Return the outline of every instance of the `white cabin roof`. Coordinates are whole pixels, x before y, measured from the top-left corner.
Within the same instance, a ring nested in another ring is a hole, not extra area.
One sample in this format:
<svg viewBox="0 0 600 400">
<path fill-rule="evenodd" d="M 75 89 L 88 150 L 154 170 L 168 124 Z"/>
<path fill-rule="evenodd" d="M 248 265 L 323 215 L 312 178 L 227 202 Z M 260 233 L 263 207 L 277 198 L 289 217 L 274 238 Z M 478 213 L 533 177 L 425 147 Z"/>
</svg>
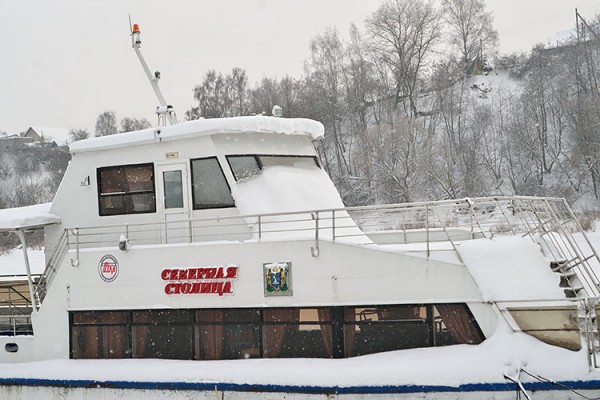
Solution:
<svg viewBox="0 0 600 400">
<path fill-rule="evenodd" d="M 47 225 L 59 223 L 61 218 L 49 212 L 51 203 L 45 203 L 43 204 L 14 208 L 0 210 L 0 232 L 8 232 L 25 229 L 39 228 Z"/>
<path fill-rule="evenodd" d="M 199 136 L 205 136 L 217 134 L 232 134 L 244 132 L 270 133 L 292 135 L 306 135 L 316 139 L 324 135 L 324 128 L 321 123 L 310 119 L 292 118 L 283 118 L 263 116 L 247 116 L 241 117 L 206 119 L 202 118 L 197 120 L 185 122 L 171 126 L 149 128 L 143 130 L 94 138 L 80 141 L 71 144 L 70 149 L 71 153 L 111 149 L 163 141 L 176 140 Z"/>
</svg>

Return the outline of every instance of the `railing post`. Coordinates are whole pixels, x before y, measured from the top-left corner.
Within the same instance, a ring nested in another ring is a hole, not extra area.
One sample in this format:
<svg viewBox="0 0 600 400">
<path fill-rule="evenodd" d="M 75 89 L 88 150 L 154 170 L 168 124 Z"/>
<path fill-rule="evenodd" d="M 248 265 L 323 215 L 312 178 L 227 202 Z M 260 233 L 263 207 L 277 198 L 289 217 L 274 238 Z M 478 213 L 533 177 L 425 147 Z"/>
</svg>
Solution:
<svg viewBox="0 0 600 400">
<path fill-rule="evenodd" d="M 73 259 L 70 260 L 72 268 L 73 267 L 78 267 L 80 262 L 79 255 L 79 232 L 78 228 L 76 228 L 71 231 L 75 234 L 76 238 L 76 258 L 75 262 Z"/>
<path fill-rule="evenodd" d="M 334 210 L 332 210 L 332 240 L 335 241 L 336 235 L 336 221 L 335 217 L 336 211 Z"/>
<path fill-rule="evenodd" d="M 262 237 L 262 226 L 261 215 L 259 215 L 258 218 L 258 235 L 259 241 Z"/>
<path fill-rule="evenodd" d="M 429 259 L 430 255 L 430 244 L 429 225 L 429 205 L 426 205 L 425 214 L 426 219 L 425 223 L 426 231 L 426 243 L 427 259 Z"/>
<path fill-rule="evenodd" d="M 312 213 L 311 214 L 311 218 L 316 221 L 315 222 L 315 246 L 311 248 L 311 253 L 313 257 L 318 257 L 320 249 L 319 248 L 319 212 L 317 211 Z"/>
</svg>

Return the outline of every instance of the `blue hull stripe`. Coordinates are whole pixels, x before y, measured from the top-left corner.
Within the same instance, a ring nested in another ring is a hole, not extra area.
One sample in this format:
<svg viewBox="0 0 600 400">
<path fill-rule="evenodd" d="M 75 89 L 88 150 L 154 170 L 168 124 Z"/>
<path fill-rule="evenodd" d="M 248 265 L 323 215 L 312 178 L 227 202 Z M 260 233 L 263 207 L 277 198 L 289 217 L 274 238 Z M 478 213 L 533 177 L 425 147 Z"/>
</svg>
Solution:
<svg viewBox="0 0 600 400">
<path fill-rule="evenodd" d="M 318 394 L 385 394 L 453 392 L 489 392 L 516 391 L 515 383 L 490 383 L 468 384 L 457 386 L 404 385 L 400 386 L 355 386 L 347 387 L 325 386 L 302 386 L 280 385 L 219 383 L 165 382 L 106 381 L 84 380 L 63 380 L 12 378 L 0 378 L 0 385 L 7 386 L 43 386 L 77 388 L 105 388 L 128 389 L 163 390 L 182 390 L 213 391 L 216 386 L 219 391 L 258 392 L 276 392 Z M 576 390 L 600 390 L 600 381 L 594 381 L 567 381 L 558 383 Z M 565 388 L 548 382 L 535 382 L 523 384 L 528 391 L 550 391 L 565 390 Z"/>
</svg>

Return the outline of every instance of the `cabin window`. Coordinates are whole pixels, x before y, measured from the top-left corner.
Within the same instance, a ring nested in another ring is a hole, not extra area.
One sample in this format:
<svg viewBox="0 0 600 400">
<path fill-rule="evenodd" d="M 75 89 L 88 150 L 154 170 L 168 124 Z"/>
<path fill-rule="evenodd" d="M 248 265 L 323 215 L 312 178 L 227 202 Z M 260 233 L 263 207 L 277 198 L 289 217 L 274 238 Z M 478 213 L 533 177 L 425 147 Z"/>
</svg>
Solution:
<svg viewBox="0 0 600 400">
<path fill-rule="evenodd" d="M 227 159 L 233 174 L 236 180 L 243 180 L 259 174 L 265 168 L 276 166 L 289 166 L 297 168 L 311 168 L 320 167 L 315 156 L 277 155 L 228 155 Z"/>
<path fill-rule="evenodd" d="M 153 163 L 146 164 L 114 166 L 97 169 L 99 201 L 99 212 L 100 216 L 118 215 L 141 213 L 151 213 L 156 211 L 154 172 Z"/>
<path fill-rule="evenodd" d="M 198 310 L 194 313 L 196 318 L 195 331 L 198 340 L 197 359 L 209 360 L 252 358 L 257 358 L 261 356 L 261 332 L 260 328 L 261 314 L 260 309 L 215 309 L 213 310 Z"/>
<path fill-rule="evenodd" d="M 218 161 L 216 157 L 197 159 L 191 160 L 193 208 L 198 209 L 218 208 L 233 207 L 235 204 L 228 184 Z"/>
<path fill-rule="evenodd" d="M 188 310 L 152 310 L 150 311 L 136 311 L 132 312 L 132 354 L 133 358 L 192 359 L 192 335 L 191 316 Z"/>
<path fill-rule="evenodd" d="M 253 176 L 259 174 L 261 169 L 258 158 L 257 156 L 227 156 L 227 159 L 236 180 L 240 180 L 252 177 Z"/>
<path fill-rule="evenodd" d="M 127 358 L 131 357 L 130 347 L 128 343 L 129 321 L 129 313 L 120 311 L 92 311 L 90 312 L 80 312 L 72 314 L 71 329 L 71 350 L 72 358 L 83 359 L 114 358 Z"/>
<path fill-rule="evenodd" d="M 403 349 L 462 344 L 476 344 L 485 339 L 466 304 L 440 304 L 436 305 L 397 305 L 337 307 L 168 310 L 101 311 L 71 312 L 71 358 L 149 358 L 214 360 L 256 358 L 335 358 L 350 357 Z"/>
<path fill-rule="evenodd" d="M 264 310 L 264 323 L 263 332 L 264 336 L 263 357 L 268 358 L 293 358 L 297 357 L 318 358 L 330 358 L 334 357 L 333 335 L 331 312 L 330 308 L 273 308 Z"/>
<path fill-rule="evenodd" d="M 183 189 L 183 185 L 182 174 L 180 170 L 176 170 L 174 171 L 163 171 L 164 193 L 164 199 L 165 209 L 176 208 L 184 208 Z"/>
</svg>

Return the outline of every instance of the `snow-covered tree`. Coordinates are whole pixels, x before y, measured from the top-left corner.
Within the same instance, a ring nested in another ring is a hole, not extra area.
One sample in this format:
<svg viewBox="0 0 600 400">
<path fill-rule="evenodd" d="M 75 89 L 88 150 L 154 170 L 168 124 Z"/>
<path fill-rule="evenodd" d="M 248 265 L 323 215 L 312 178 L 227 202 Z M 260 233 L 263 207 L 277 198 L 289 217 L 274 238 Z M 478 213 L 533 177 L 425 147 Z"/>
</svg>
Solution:
<svg viewBox="0 0 600 400">
<path fill-rule="evenodd" d="M 95 127 L 95 137 L 102 136 L 112 135 L 118 133 L 117 124 L 116 113 L 113 111 L 106 111 L 98 116 Z"/>
<path fill-rule="evenodd" d="M 445 19 L 448 25 L 449 37 L 449 43 L 460 53 L 460 57 L 464 72 L 473 72 L 475 61 L 483 62 L 483 60 L 477 58 L 485 51 L 493 52 L 498 44 L 498 34 L 493 25 L 493 17 L 491 12 L 486 11 L 485 2 L 482 0 L 443 0 L 443 7 Z"/>
</svg>

